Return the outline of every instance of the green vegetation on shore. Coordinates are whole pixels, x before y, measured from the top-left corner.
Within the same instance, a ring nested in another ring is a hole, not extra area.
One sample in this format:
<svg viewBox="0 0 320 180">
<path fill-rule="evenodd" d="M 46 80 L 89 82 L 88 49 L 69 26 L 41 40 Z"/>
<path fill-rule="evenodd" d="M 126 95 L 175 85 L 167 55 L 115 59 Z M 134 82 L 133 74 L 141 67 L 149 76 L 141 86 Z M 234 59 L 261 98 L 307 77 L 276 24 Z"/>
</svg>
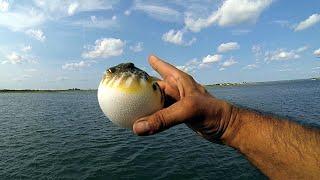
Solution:
<svg viewBox="0 0 320 180">
<path fill-rule="evenodd" d="M 219 83 L 206 85 L 204 86 L 213 87 L 218 87 L 233 86 L 240 86 L 250 84 L 252 83 L 244 82 L 240 82 L 242 83 Z"/>
<path fill-rule="evenodd" d="M 22 89 L 18 90 L 10 89 L 0 89 L 0 93 L 24 93 L 29 92 L 33 93 L 40 92 L 38 93 L 43 92 L 65 92 L 80 91 L 90 91 L 88 90 L 84 90 L 76 88 L 71 88 L 73 89 L 69 89 L 53 90 L 47 90 L 31 89 Z"/>
<path fill-rule="evenodd" d="M 0 89 L 0 93 L 29 93 L 27 92 L 35 93 L 40 92 L 38 93 L 45 92 L 64 92 L 83 91 L 95 91 L 98 89 L 85 89 L 73 88 L 71 89 L 50 90 L 38 89 L 19 89 L 21 90 L 13 89 Z M 232 83 L 228 82 L 224 83 L 206 84 L 204 84 L 204 86 L 211 87 L 219 87 L 238 86 L 244 86 L 249 85 L 260 84 L 276 82 L 280 82 L 295 81 L 300 81 L 298 80 L 281 80 L 283 81 L 278 81 L 260 82 L 250 82 Z M 301 80 L 320 80 L 320 77 L 316 77 L 318 78 L 300 79 Z"/>
</svg>

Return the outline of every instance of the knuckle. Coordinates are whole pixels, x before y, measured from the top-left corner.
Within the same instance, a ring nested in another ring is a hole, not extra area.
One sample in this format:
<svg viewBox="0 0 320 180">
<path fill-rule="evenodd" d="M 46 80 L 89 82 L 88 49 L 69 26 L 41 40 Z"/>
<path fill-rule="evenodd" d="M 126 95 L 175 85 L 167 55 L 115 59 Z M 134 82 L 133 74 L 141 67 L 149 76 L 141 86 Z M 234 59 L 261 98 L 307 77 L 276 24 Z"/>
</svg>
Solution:
<svg viewBox="0 0 320 180">
<path fill-rule="evenodd" d="M 161 130 L 166 126 L 166 122 L 163 114 L 160 110 L 159 112 L 156 112 L 153 116 L 151 123 L 151 126 L 153 127 L 151 127 L 154 132 L 157 132 Z"/>
<path fill-rule="evenodd" d="M 191 99 L 190 99 L 186 101 L 185 100 L 185 105 L 186 109 L 191 110 L 195 109 L 196 108 L 198 104 L 196 100 L 193 98 Z"/>
<path fill-rule="evenodd" d="M 199 85 L 199 89 L 201 93 L 207 93 L 207 91 L 205 87 L 201 85 Z"/>
<path fill-rule="evenodd" d="M 191 75 L 187 74 L 186 73 L 186 78 L 190 79 L 190 80 L 194 81 L 194 79 Z"/>
</svg>

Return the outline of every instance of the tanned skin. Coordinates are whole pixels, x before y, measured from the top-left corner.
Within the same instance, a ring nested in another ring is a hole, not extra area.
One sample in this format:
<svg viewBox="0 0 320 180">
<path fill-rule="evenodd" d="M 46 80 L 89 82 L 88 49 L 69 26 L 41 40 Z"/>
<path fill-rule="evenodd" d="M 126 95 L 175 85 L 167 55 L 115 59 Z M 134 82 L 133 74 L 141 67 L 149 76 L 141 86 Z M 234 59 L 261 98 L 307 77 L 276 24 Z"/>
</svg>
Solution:
<svg viewBox="0 0 320 180">
<path fill-rule="evenodd" d="M 271 179 L 320 179 L 320 133 L 319 129 L 313 129 L 302 126 L 294 122 L 260 114 L 256 112 L 243 109 L 216 98 L 209 94 L 204 87 L 199 84 L 189 75 L 177 69 L 173 66 L 154 56 L 149 56 L 149 62 L 153 68 L 164 78 L 158 83 L 169 99 L 173 100 L 169 106 L 147 117 L 142 118 L 136 121 L 133 126 L 133 131 L 138 135 L 152 135 L 167 129 L 178 124 L 184 123 L 204 138 L 212 142 L 225 144 L 236 149 L 248 158 L 248 160 L 258 168 Z"/>
</svg>

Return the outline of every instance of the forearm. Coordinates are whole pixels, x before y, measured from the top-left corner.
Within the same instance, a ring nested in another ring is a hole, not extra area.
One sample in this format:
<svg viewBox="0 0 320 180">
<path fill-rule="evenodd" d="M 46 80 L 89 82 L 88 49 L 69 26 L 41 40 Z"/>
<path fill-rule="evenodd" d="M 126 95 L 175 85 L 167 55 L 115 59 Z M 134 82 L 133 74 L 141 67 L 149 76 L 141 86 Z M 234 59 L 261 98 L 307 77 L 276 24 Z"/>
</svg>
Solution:
<svg viewBox="0 0 320 180">
<path fill-rule="evenodd" d="M 242 109 L 236 107 L 232 107 L 232 114 L 226 130 L 221 138 L 224 143 L 238 150 L 242 153 L 255 165 L 271 178 L 312 178 L 320 177 L 320 134 L 318 130 L 310 129 L 286 120 L 281 120 L 268 116 L 261 115 L 255 112 Z"/>
</svg>

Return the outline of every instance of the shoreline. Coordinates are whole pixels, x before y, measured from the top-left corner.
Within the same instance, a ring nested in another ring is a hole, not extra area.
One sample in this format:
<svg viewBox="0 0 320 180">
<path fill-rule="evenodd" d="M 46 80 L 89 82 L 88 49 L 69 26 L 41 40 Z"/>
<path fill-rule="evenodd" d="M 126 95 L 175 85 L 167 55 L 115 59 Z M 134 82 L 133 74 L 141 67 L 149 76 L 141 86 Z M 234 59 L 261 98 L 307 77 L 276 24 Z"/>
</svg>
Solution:
<svg viewBox="0 0 320 180">
<path fill-rule="evenodd" d="M 0 89 L 0 93 L 35 93 L 54 92 L 68 92 L 87 91 L 97 91 L 97 89 L 85 89 L 74 88 L 70 89 Z M 320 79 L 320 77 L 316 78 L 301 79 L 291 80 L 286 80 L 274 81 L 256 82 L 249 82 L 233 83 L 227 82 L 223 83 L 205 84 L 203 84 L 203 86 L 208 87 L 230 87 L 241 86 L 256 85 L 261 84 L 282 82 L 301 81 L 310 80 L 315 80 L 319 81 Z"/>
</svg>

